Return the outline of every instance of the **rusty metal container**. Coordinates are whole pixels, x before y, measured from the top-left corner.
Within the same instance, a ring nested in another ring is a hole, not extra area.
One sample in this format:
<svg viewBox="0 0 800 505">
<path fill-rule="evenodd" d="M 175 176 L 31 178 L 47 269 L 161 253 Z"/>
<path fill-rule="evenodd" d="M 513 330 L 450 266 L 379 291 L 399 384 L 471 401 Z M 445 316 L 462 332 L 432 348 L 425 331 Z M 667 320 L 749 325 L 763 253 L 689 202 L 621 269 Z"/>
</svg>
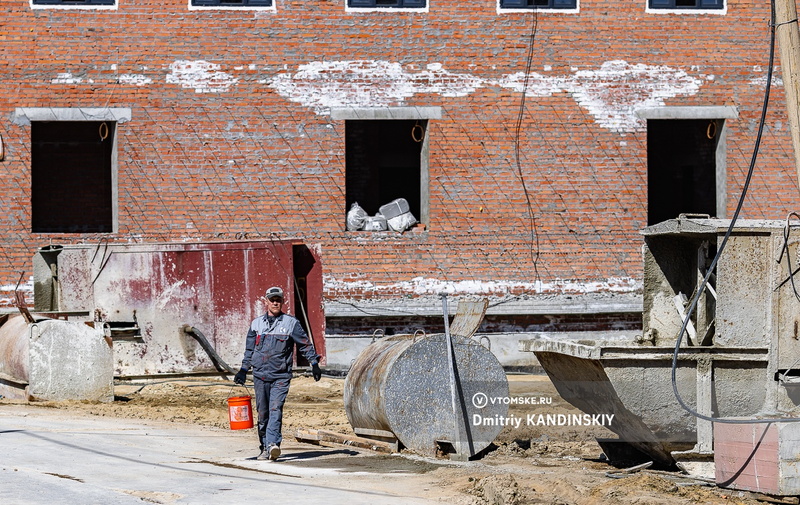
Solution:
<svg viewBox="0 0 800 505">
<path fill-rule="evenodd" d="M 35 310 L 41 313 L 68 314 L 72 320 L 81 317 L 104 324 L 114 342 L 115 372 L 118 376 L 131 377 L 171 374 L 217 373 L 213 359 L 196 339 L 183 330 L 188 325 L 202 332 L 219 357 L 236 369 L 243 356 L 245 336 L 251 320 L 267 311 L 262 298 L 267 288 L 274 285 L 281 286 L 286 294 L 284 309 L 304 323 L 325 363 L 325 321 L 323 309 L 321 251 L 296 239 L 177 243 L 120 243 L 74 244 L 41 249 L 33 258 L 34 272 Z"/>
<path fill-rule="evenodd" d="M 113 401 L 113 355 L 110 339 L 105 337 L 103 330 L 83 323 L 51 319 L 40 319 L 29 324 L 22 316 L 11 316 L 0 328 L 0 395 L 12 398 L 39 400 L 76 400 Z"/>
<path fill-rule="evenodd" d="M 492 353 L 473 339 L 457 335 L 452 336 L 456 377 L 455 385 L 460 392 L 454 409 L 446 337 L 442 334 L 426 336 L 400 335 L 386 337 L 371 344 L 356 358 L 347 376 L 344 387 L 344 405 L 349 421 L 358 435 L 388 438 L 395 437 L 403 446 L 429 456 L 448 452 L 448 448 L 459 442 L 470 446 L 469 455 L 480 452 L 492 442 L 503 428 L 499 421 L 508 417 L 508 383 L 501 365 Z"/>
</svg>

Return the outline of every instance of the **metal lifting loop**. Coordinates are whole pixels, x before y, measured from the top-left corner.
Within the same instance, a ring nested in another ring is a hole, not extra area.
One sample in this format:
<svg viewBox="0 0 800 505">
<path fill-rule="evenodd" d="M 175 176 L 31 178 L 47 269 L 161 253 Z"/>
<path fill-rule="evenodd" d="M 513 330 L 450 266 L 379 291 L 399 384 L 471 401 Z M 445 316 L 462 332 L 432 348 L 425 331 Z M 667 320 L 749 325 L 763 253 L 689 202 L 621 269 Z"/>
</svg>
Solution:
<svg viewBox="0 0 800 505">
<path fill-rule="evenodd" d="M 421 329 L 417 329 L 414 333 L 412 341 L 412 343 L 415 343 L 418 335 L 424 338 L 426 335 L 425 331 Z"/>
<path fill-rule="evenodd" d="M 101 141 L 103 141 L 107 138 L 109 134 L 109 130 L 108 126 L 106 122 L 102 122 L 99 127 L 99 133 Z"/>
<path fill-rule="evenodd" d="M 418 143 L 422 142 L 424 139 L 425 131 L 422 125 L 421 125 L 418 120 L 412 128 L 411 136 L 414 141 Z"/>
<path fill-rule="evenodd" d="M 373 343 L 377 340 L 375 339 L 382 338 L 384 335 L 384 331 L 381 329 L 377 329 L 373 332 L 372 339 L 372 343 Z"/>
<path fill-rule="evenodd" d="M 488 336 L 484 335 L 479 338 L 479 343 L 482 343 L 485 339 L 486 343 L 486 346 L 487 350 L 491 351 L 491 341 Z"/>
<path fill-rule="evenodd" d="M 717 125 L 716 120 L 710 120 L 708 125 L 706 134 L 708 139 L 713 139 L 716 137 L 717 131 Z"/>
<path fill-rule="evenodd" d="M 41 336 L 38 325 L 39 324 L 33 323 L 29 325 L 29 341 L 33 341 L 37 339 Z M 36 330 L 36 334 L 35 339 L 33 333 L 34 327 Z"/>
</svg>

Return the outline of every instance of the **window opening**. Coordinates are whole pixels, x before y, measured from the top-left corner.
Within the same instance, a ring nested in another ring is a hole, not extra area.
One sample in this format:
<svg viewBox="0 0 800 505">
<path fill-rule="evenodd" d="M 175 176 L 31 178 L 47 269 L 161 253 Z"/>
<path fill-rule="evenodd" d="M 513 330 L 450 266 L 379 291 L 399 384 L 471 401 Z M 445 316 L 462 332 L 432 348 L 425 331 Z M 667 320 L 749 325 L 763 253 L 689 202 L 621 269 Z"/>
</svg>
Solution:
<svg viewBox="0 0 800 505">
<path fill-rule="evenodd" d="M 61 5 L 70 6 L 95 5 L 116 6 L 116 0 L 32 0 L 33 5 Z"/>
<path fill-rule="evenodd" d="M 31 126 L 31 177 L 32 233 L 113 233 L 113 158 L 116 124 L 112 121 L 32 121 Z"/>
<path fill-rule="evenodd" d="M 503 9 L 577 9 L 577 0 L 500 0 L 500 8 Z"/>
<path fill-rule="evenodd" d="M 357 203 L 370 217 L 379 213 L 381 207 L 401 198 L 407 202 L 409 211 L 418 221 L 421 217 L 421 164 L 422 148 L 427 130 L 427 120 L 347 120 L 345 124 L 346 164 L 346 209 L 351 209 L 352 203 Z"/>
<path fill-rule="evenodd" d="M 427 5 L 427 0 L 347 0 L 347 7 L 358 8 L 425 8 Z"/>
<path fill-rule="evenodd" d="M 676 10 L 681 9 L 724 9 L 724 0 L 648 0 L 648 5 L 650 9 L 671 9 Z"/>
<path fill-rule="evenodd" d="M 667 220 L 676 218 L 681 214 L 705 214 L 716 217 L 717 208 L 716 153 L 723 121 L 719 119 L 701 119 L 697 120 L 648 120 L 647 125 L 648 199 L 648 226 Z"/>
<path fill-rule="evenodd" d="M 191 5 L 199 7 L 271 7 L 273 2 L 270 0 L 191 0 Z"/>
</svg>

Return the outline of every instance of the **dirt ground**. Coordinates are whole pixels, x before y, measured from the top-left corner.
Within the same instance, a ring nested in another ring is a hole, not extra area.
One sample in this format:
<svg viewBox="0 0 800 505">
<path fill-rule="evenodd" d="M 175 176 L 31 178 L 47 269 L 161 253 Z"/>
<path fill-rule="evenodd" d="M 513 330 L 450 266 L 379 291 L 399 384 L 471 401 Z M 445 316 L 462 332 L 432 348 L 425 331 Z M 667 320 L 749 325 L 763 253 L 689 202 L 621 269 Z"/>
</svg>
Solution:
<svg viewBox="0 0 800 505">
<path fill-rule="evenodd" d="M 359 471 L 380 468 L 385 472 L 410 470 L 420 476 L 409 485 L 420 485 L 420 495 L 429 496 L 432 500 L 459 505 L 549 504 L 553 505 L 636 504 L 758 504 L 764 502 L 751 493 L 722 489 L 705 482 L 675 473 L 647 469 L 625 474 L 605 461 L 594 437 L 612 437 L 612 433 L 601 427 L 556 429 L 551 427 L 506 427 L 477 460 L 456 464 L 444 459 L 424 458 L 407 453 L 402 458 L 365 453 L 362 458 L 354 458 L 348 463 Z M 67 402 L 35 402 L 38 407 L 70 410 L 92 415 L 191 423 L 229 429 L 227 397 L 246 394 L 242 387 L 233 388 L 230 382 L 212 378 L 118 382 L 115 386 L 116 400 L 111 403 Z M 342 394 L 344 379 L 327 377 L 316 383 L 310 377 L 298 376 L 292 381 L 284 416 L 284 438 L 290 438 L 297 428 L 322 429 L 352 434 L 344 411 Z M 547 377 L 532 375 L 509 375 L 510 395 L 535 395 L 553 399 L 544 412 L 541 406 L 511 405 L 509 413 L 524 417 L 533 408 L 538 408 L 537 413 L 580 413 L 561 399 Z"/>
</svg>

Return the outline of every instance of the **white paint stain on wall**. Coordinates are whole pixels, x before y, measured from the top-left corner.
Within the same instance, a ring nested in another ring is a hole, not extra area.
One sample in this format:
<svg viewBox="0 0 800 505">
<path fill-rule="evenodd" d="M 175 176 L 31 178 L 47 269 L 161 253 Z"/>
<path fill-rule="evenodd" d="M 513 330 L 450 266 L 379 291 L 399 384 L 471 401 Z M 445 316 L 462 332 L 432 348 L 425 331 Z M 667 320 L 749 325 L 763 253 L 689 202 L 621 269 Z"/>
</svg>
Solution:
<svg viewBox="0 0 800 505">
<path fill-rule="evenodd" d="M 752 85 L 757 86 L 762 88 L 766 86 L 767 78 L 766 74 L 763 76 L 755 77 L 748 82 Z M 779 87 L 783 87 L 783 81 L 781 77 L 777 75 L 773 74 L 771 84 L 773 86 Z"/>
<path fill-rule="evenodd" d="M 273 78 L 261 81 L 289 100 L 312 108 L 319 114 L 327 114 L 331 107 L 375 107 L 396 105 L 418 93 L 431 93 L 449 97 L 466 96 L 485 84 L 485 80 L 466 74 L 455 74 L 444 70 L 440 64 L 430 64 L 425 71 L 414 73 L 405 71 L 397 62 L 357 60 L 351 61 L 313 62 L 300 66 L 297 72 L 280 74 Z"/>
<path fill-rule="evenodd" d="M 152 83 L 152 79 L 144 75 L 140 74 L 123 74 L 119 76 L 119 83 L 126 84 L 138 86 L 143 86 L 148 85 Z"/>
<path fill-rule="evenodd" d="M 425 70 L 416 72 L 403 67 L 400 63 L 380 60 L 352 60 L 348 61 L 318 61 L 300 65 L 295 73 L 290 71 L 259 81 L 289 100 L 311 108 L 318 114 L 328 114 L 331 107 L 380 107 L 400 105 L 416 94 L 437 94 L 444 97 L 463 97 L 485 87 L 500 87 L 522 92 L 526 74 L 517 73 L 495 78 L 482 78 L 470 74 L 449 72 L 439 63 L 430 63 Z M 713 76 L 703 76 L 696 68 L 694 77 L 683 70 L 671 67 L 628 63 L 624 59 L 604 62 L 599 69 L 572 70 L 569 75 L 543 75 L 535 72 L 528 75 L 527 94 L 533 97 L 543 97 L 565 91 L 603 127 L 621 132 L 637 130 L 644 122 L 636 117 L 635 111 L 640 108 L 663 106 L 668 98 L 697 94 L 704 80 L 712 80 Z M 220 65 L 203 60 L 177 60 L 169 66 L 166 82 L 204 93 L 227 92 L 240 81 L 237 77 L 220 70 Z M 151 79 L 141 74 L 125 74 L 119 77 L 121 83 L 143 86 L 152 83 Z M 84 82 L 82 78 L 63 72 L 51 82 L 72 84 Z"/>
<path fill-rule="evenodd" d="M 326 114 L 331 107 L 376 107 L 402 104 L 408 98 L 416 94 L 427 93 L 450 97 L 466 96 L 481 87 L 498 86 L 523 92 L 525 73 L 512 74 L 498 79 L 484 79 L 468 74 L 455 74 L 444 70 L 440 64 L 430 64 L 425 71 L 417 73 L 408 72 L 398 63 L 383 61 L 337 61 L 333 62 L 314 62 L 303 65 L 294 73 L 281 74 L 265 82 L 285 98 L 312 108 L 319 114 Z M 564 76 L 549 76 L 533 73 L 528 76 L 527 95 L 532 96 L 548 96 L 558 92 L 569 92 L 578 103 L 592 115 L 601 127 L 630 132 L 643 124 L 634 114 L 638 108 L 663 106 L 665 99 L 680 95 L 692 95 L 699 91 L 702 81 L 701 77 L 693 77 L 682 70 L 669 67 L 640 64 L 632 65 L 622 60 L 605 62 L 598 70 L 575 70 L 573 74 Z"/>
<path fill-rule="evenodd" d="M 64 73 L 58 73 L 56 77 L 51 80 L 51 84 L 80 84 L 84 82 L 84 79 L 81 77 L 75 77 L 72 73 L 66 72 Z M 85 82 L 90 84 L 94 82 L 94 81 L 90 79 Z"/>
<path fill-rule="evenodd" d="M 642 290 L 642 283 L 631 278 L 610 278 L 605 281 L 589 282 L 584 283 L 562 280 L 557 280 L 550 282 L 523 282 L 506 280 L 490 281 L 465 280 L 461 281 L 444 281 L 432 278 L 416 277 L 408 281 L 379 285 L 366 281 L 342 281 L 329 276 L 323 276 L 323 291 L 349 291 L 392 294 L 403 293 L 421 296 L 445 293 L 459 295 L 503 295 L 513 292 L 523 291 L 533 294 L 562 294 L 615 293 L 634 293 Z"/>
<path fill-rule="evenodd" d="M 527 92 L 527 96 L 547 96 L 560 91 L 569 92 L 579 105 L 590 113 L 598 124 L 605 128 L 623 131 L 631 131 L 645 124 L 634 114 L 637 109 L 663 106 L 666 99 L 681 95 L 693 95 L 699 91 L 702 81 L 701 77 L 692 77 L 684 71 L 666 66 L 655 66 L 643 64 L 632 65 L 622 60 L 604 62 L 599 69 L 575 71 L 572 75 L 552 77 L 533 73 L 529 75 Z M 499 80 L 498 85 L 521 92 L 523 87 L 524 73 L 518 73 Z"/>
<path fill-rule="evenodd" d="M 212 93 L 225 92 L 229 91 L 231 87 L 238 83 L 239 79 L 235 78 L 231 75 L 225 72 L 220 71 L 220 65 L 202 60 L 193 61 L 187 60 L 177 60 L 169 66 L 170 73 L 166 77 L 166 83 L 178 84 L 184 88 L 194 89 L 196 93 Z"/>
</svg>

